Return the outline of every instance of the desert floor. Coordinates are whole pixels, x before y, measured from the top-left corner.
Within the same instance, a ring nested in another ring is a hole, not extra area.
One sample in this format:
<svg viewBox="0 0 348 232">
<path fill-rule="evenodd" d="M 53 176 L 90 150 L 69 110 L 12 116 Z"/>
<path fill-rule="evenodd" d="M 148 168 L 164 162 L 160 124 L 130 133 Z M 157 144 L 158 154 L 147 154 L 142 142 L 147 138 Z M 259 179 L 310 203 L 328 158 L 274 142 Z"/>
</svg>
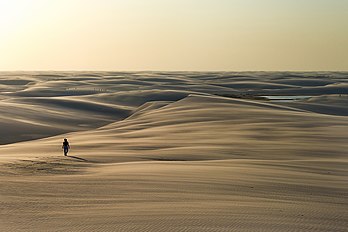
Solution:
<svg viewBox="0 0 348 232">
<path fill-rule="evenodd" d="M 312 73 L 246 72 L 240 73 L 218 72 L 202 73 L 186 72 L 1 72 L 0 80 L 0 231 L 348 231 L 348 73 Z M 64 138 L 69 138 L 71 149 L 67 158 L 63 156 L 61 145 Z"/>
</svg>

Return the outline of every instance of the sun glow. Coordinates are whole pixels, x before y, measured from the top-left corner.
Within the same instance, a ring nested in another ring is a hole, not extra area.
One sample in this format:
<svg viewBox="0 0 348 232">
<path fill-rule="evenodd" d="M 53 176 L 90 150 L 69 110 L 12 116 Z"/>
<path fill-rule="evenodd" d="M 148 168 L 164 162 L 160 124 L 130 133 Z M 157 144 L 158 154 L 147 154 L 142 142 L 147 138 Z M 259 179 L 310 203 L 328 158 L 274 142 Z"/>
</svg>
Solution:
<svg viewBox="0 0 348 232">
<path fill-rule="evenodd" d="M 0 26 L 1 34 L 2 36 L 10 31 L 17 30 L 23 25 L 25 24 L 25 18 L 27 17 L 27 13 L 29 12 L 31 7 L 28 3 L 28 1 L 24 1 L 0 0 Z"/>
</svg>

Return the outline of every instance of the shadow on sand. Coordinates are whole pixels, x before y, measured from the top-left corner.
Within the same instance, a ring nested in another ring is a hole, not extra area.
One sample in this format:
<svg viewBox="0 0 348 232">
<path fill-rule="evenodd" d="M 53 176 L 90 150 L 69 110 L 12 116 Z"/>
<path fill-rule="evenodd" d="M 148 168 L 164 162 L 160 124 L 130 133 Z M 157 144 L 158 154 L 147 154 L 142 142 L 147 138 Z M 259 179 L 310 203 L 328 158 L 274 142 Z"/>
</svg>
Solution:
<svg viewBox="0 0 348 232">
<path fill-rule="evenodd" d="M 69 158 L 75 159 L 81 162 L 88 162 L 93 163 L 95 162 L 86 159 L 75 156 L 66 156 Z"/>
</svg>

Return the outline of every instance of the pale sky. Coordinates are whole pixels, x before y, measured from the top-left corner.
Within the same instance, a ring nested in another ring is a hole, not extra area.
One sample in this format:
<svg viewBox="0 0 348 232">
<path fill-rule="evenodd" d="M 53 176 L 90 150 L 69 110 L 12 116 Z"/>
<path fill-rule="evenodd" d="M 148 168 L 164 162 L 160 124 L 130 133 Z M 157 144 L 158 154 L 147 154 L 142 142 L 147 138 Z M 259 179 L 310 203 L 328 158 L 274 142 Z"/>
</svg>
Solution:
<svg viewBox="0 0 348 232">
<path fill-rule="evenodd" d="M 109 70 L 113 71 L 154 70 L 239 71 L 281 71 L 325 71 L 348 70 L 348 0 L 0 0 L 0 70 Z"/>
</svg>

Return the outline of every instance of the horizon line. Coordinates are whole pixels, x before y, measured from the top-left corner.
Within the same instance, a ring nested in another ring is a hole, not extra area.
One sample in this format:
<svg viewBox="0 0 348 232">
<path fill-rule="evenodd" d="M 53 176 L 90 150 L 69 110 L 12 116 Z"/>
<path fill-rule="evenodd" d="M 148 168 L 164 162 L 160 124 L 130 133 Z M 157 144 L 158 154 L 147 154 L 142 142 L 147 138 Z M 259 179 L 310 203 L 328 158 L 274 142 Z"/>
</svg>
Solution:
<svg viewBox="0 0 348 232">
<path fill-rule="evenodd" d="M 50 70 L 46 69 L 48 70 L 0 70 L 0 72 L 313 72 L 348 72 L 348 68 L 347 70 L 96 70 L 98 69 L 92 70 L 82 70 L 78 69 L 74 70 Z"/>
</svg>

